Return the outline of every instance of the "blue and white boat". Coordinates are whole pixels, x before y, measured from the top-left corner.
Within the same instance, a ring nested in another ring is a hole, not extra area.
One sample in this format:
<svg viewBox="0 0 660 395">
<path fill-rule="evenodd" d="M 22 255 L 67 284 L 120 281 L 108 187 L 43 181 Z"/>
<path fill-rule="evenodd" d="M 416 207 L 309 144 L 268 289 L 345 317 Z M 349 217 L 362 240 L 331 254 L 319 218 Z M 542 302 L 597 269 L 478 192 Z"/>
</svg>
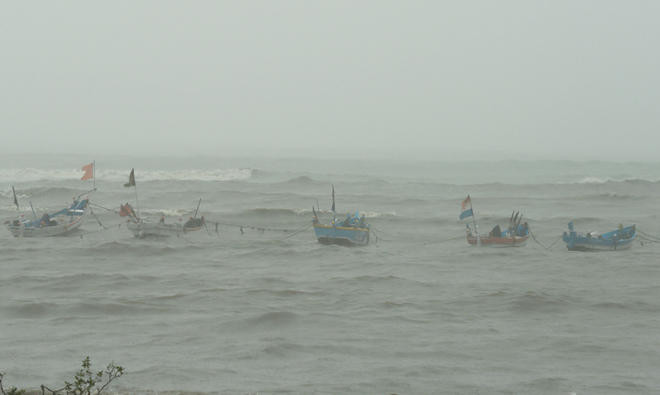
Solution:
<svg viewBox="0 0 660 395">
<path fill-rule="evenodd" d="M 568 250 L 573 251 L 606 251 L 623 250 L 631 248 L 637 234 L 635 225 L 624 227 L 620 224 L 618 229 L 602 234 L 596 232 L 578 233 L 574 230 L 574 225 L 572 221 L 568 225 L 569 232 L 564 232 L 562 237 L 567 246 Z"/>
<path fill-rule="evenodd" d="M 370 227 L 365 221 L 365 215 L 360 216 L 357 210 L 354 215 L 348 214 L 344 220 L 340 220 L 336 218 L 335 205 L 334 185 L 332 191 L 332 209 L 333 217 L 329 224 L 324 224 L 320 223 L 317 213 L 314 209 L 313 225 L 316 237 L 319 242 L 323 244 L 334 244 L 352 246 L 363 246 L 369 244 L 370 234 Z"/>
<path fill-rule="evenodd" d="M 74 231 L 80 227 L 87 212 L 90 200 L 86 199 L 77 199 L 68 207 L 51 214 L 45 213 L 39 219 L 35 215 L 33 220 L 26 219 L 22 216 L 16 219 L 4 222 L 14 237 L 40 237 L 59 236 L 68 234 Z"/>
</svg>

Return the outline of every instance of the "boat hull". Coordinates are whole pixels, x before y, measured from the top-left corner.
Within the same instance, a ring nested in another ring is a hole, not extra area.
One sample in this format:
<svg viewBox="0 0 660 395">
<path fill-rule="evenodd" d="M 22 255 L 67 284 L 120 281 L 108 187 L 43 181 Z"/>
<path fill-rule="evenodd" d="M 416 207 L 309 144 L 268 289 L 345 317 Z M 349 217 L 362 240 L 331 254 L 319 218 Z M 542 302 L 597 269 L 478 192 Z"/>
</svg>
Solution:
<svg viewBox="0 0 660 395">
<path fill-rule="evenodd" d="M 22 225 L 8 225 L 8 228 L 14 237 L 42 237 L 65 236 L 77 230 L 83 224 L 84 215 L 74 218 L 71 222 L 49 226 L 39 227 L 31 227 Z"/>
<path fill-rule="evenodd" d="M 370 232 L 369 228 L 349 227 L 315 224 L 314 229 L 316 237 L 319 243 L 326 244 L 332 244 L 350 246 L 363 246 L 369 244 Z"/>
<path fill-rule="evenodd" d="M 15 237 L 43 237 L 64 236 L 74 232 L 81 226 L 88 211 L 88 198 L 81 200 L 77 200 L 69 207 L 51 214 L 46 214 L 40 219 L 28 220 L 21 218 L 6 222 L 8 230 Z"/>
<path fill-rule="evenodd" d="M 630 249 L 636 239 L 636 230 L 634 225 L 628 227 L 606 233 L 596 237 L 589 234 L 579 234 L 573 230 L 564 233 L 562 237 L 569 251 L 584 251 L 588 252 L 609 251 L 617 251 Z"/>
<path fill-rule="evenodd" d="M 471 234 L 467 234 L 466 238 L 469 245 L 475 246 L 479 244 L 485 247 L 505 248 L 512 247 L 521 247 L 526 246 L 529 236 L 500 237 L 480 237 L 480 240 L 477 240 L 477 237 Z"/>
</svg>

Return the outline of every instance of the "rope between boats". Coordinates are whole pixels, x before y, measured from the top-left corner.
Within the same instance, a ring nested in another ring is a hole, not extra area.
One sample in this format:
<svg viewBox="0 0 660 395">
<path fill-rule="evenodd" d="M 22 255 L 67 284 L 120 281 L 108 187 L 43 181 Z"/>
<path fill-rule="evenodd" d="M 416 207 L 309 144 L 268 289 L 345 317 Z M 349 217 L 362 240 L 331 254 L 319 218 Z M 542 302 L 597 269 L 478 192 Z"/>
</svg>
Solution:
<svg viewBox="0 0 660 395">
<path fill-rule="evenodd" d="M 255 230 L 263 232 L 264 231 L 281 232 L 286 233 L 297 232 L 299 229 L 276 228 L 262 227 L 250 225 L 229 223 L 217 221 L 208 221 L 209 224 L 226 226 L 231 227 L 239 228 L 241 230 L 246 229 Z M 311 225 L 307 226 L 310 227 Z"/>
<path fill-rule="evenodd" d="M 95 203 L 90 202 L 89 205 L 92 206 L 106 210 L 110 212 L 117 213 L 118 213 L 118 211 L 113 209 L 110 209 Z"/>
<path fill-rule="evenodd" d="M 537 239 L 533 232 L 532 232 L 530 228 L 529 232 L 532 238 L 536 243 L 542 247 L 547 250 L 551 249 L 560 239 L 561 241 L 561 236 L 557 237 L 549 246 L 547 246 Z"/>
<path fill-rule="evenodd" d="M 288 239 L 307 230 L 313 226 L 313 224 L 309 224 L 304 227 L 294 232 L 279 240 L 279 241 L 283 241 Z"/>
<path fill-rule="evenodd" d="M 640 238 L 650 242 L 653 242 L 660 243 L 660 237 L 655 236 L 639 230 L 638 228 L 637 232 L 640 234 Z"/>
</svg>

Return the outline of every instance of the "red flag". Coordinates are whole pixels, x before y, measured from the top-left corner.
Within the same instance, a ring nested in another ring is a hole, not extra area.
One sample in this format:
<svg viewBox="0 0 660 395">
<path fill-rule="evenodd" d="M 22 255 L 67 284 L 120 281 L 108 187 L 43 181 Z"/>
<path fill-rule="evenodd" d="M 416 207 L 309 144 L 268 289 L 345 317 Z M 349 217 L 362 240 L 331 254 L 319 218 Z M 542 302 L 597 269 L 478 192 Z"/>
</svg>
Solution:
<svg viewBox="0 0 660 395">
<path fill-rule="evenodd" d="M 81 180 L 88 180 L 93 178 L 94 174 L 94 166 L 93 162 L 82 167 L 82 170 L 85 172 L 82 177 Z"/>
</svg>

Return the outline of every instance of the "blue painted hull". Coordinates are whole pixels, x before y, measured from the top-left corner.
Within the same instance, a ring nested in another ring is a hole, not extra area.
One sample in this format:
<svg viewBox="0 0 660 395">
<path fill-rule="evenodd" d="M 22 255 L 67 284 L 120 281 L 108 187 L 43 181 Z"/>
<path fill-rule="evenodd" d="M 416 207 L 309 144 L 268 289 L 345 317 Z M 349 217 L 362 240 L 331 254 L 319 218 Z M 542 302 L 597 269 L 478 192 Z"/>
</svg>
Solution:
<svg viewBox="0 0 660 395">
<path fill-rule="evenodd" d="M 634 225 L 622 229 L 613 231 L 600 235 L 594 236 L 587 234 L 579 234 L 575 231 L 565 232 L 562 237 L 567 246 L 567 249 L 571 251 L 608 251 L 625 250 L 631 248 L 636 237 L 636 230 Z"/>
<path fill-rule="evenodd" d="M 369 228 L 347 227 L 340 227 L 336 226 L 315 224 L 314 227 L 315 234 L 319 242 L 323 244 L 333 244 L 353 246 L 354 245 L 367 245 L 369 242 L 369 234 L 370 236 Z"/>
</svg>

